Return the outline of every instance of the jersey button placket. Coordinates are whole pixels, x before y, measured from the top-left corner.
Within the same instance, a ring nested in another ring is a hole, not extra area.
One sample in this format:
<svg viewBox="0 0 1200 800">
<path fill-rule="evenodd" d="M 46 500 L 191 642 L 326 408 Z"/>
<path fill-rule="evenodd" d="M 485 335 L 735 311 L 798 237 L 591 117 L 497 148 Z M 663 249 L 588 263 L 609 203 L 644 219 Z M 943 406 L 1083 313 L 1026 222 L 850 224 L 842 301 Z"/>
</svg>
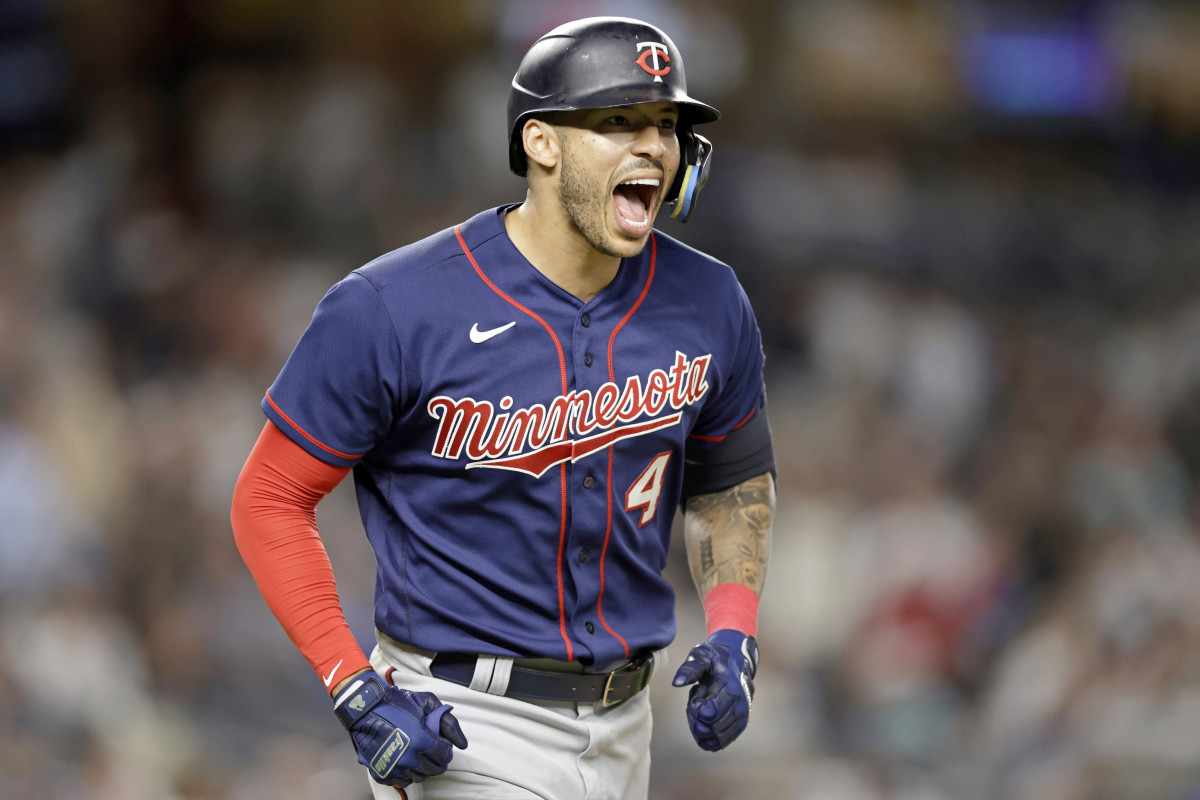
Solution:
<svg viewBox="0 0 1200 800">
<path fill-rule="evenodd" d="M 590 453 L 586 458 L 572 463 L 570 469 L 577 470 L 572 478 L 572 527 L 568 546 L 573 554 L 569 566 L 572 578 L 576 583 L 578 598 L 573 624 L 577 637 L 592 643 L 597 629 L 595 620 L 586 620 L 585 615 L 595 614 L 599 592 L 599 536 L 603 531 L 594 530 L 593 520 L 603 519 L 605 496 L 604 481 L 596 475 L 606 457 L 604 451 Z M 606 363 L 602 354 L 598 363 L 596 349 L 606 342 L 601 331 L 593 338 L 591 312 L 579 310 L 575 319 L 575 327 L 571 337 L 571 362 L 575 367 L 573 389 L 594 394 L 607 376 L 606 370 L 600 367 Z"/>
<path fill-rule="evenodd" d="M 572 338 L 572 346 L 575 362 L 582 368 L 589 369 L 598 363 L 595 348 L 601 341 L 591 336 L 592 315 L 590 311 L 581 311 L 578 315 Z M 580 387 L 594 392 L 598 386 L 593 383 L 603 377 L 595 374 L 585 374 L 581 372 L 578 376 L 581 382 Z M 603 363 L 602 356 L 599 363 Z"/>
</svg>

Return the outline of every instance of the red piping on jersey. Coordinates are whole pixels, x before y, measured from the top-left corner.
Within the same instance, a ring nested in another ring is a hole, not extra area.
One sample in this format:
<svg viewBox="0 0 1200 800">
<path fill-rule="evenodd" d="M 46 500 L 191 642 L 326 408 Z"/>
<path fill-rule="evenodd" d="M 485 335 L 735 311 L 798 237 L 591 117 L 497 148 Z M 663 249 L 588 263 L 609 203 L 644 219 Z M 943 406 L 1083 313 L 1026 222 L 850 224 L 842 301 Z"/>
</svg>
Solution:
<svg viewBox="0 0 1200 800">
<path fill-rule="evenodd" d="M 348 460 L 355 460 L 362 457 L 359 455 L 352 455 L 339 452 L 327 446 L 311 435 L 291 419 L 273 400 L 268 391 L 266 394 L 266 399 L 269 404 L 291 427 L 316 446 L 326 452 L 337 457 Z"/>
<path fill-rule="evenodd" d="M 602 548 L 599 571 L 600 581 L 599 595 L 597 601 L 597 616 L 605 630 L 622 644 L 625 658 L 629 658 L 629 647 L 627 642 L 608 625 L 604 618 L 602 607 L 605 585 L 605 568 L 607 551 L 612 531 L 613 505 L 612 479 L 613 463 L 613 448 L 611 445 L 608 449 L 608 458 L 606 484 L 609 488 L 607 500 L 607 515 L 605 539 Z"/>
<path fill-rule="evenodd" d="M 563 567 L 566 535 L 567 505 L 567 488 L 566 463 L 560 465 L 560 526 L 557 559 L 557 593 L 560 634 L 566 646 L 566 661 L 573 661 L 573 646 L 566 629 L 565 597 Z M 562 392 L 565 396 L 568 389 L 565 355 L 558 338 L 550 325 L 541 317 L 512 298 L 495 285 L 484 273 L 471 252 L 461 233 L 461 225 L 456 225 L 454 231 L 460 246 L 476 272 L 488 287 L 509 303 L 541 324 L 550 336 L 555 346 L 559 360 Z"/>
<path fill-rule="evenodd" d="M 719 442 L 725 439 L 728 435 L 728 433 L 720 436 L 708 436 L 693 434 L 689 437 L 700 440 L 712 442 Z M 729 434 L 738 429 L 744 425 L 754 416 L 758 409 L 756 407 L 738 423 L 730 429 Z"/>
<path fill-rule="evenodd" d="M 609 341 L 607 358 L 608 362 L 609 380 L 615 383 L 613 364 L 613 345 L 618 332 L 634 314 L 646 297 L 654 276 L 655 269 L 657 248 L 656 238 L 652 231 L 650 235 L 651 249 L 651 256 L 647 280 L 640 295 L 628 312 L 614 328 Z"/>
<path fill-rule="evenodd" d="M 600 588 L 597 604 L 597 615 L 605 630 L 622 644 L 625 658 L 629 657 L 630 653 L 628 643 L 608 625 L 603 616 L 602 605 L 605 587 L 605 568 L 607 551 L 611 538 L 613 514 L 613 483 L 612 479 L 614 451 L 611 445 L 608 449 L 607 484 L 608 489 L 606 529 L 599 570 Z M 633 315 L 640 306 L 647 295 L 655 274 L 657 247 L 656 237 L 650 232 L 651 255 L 647 279 L 639 296 L 631 308 L 614 328 L 609 341 L 607 355 L 609 380 L 615 383 L 615 375 L 613 363 L 613 346 L 618 332 Z"/>
</svg>

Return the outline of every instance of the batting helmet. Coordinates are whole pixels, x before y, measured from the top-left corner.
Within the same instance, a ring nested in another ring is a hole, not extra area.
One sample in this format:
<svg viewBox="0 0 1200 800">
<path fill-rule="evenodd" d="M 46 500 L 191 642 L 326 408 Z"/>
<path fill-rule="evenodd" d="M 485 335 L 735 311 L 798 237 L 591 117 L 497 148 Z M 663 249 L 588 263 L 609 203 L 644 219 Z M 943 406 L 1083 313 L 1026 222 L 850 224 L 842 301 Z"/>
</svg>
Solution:
<svg viewBox="0 0 1200 800">
<path fill-rule="evenodd" d="M 688 96 L 682 56 L 672 41 L 661 29 L 634 19 L 618 17 L 594 17 L 575 21 L 555 28 L 534 43 L 524 57 L 512 81 L 508 105 L 510 170 L 522 177 L 528 172 L 521 132 L 526 120 L 548 112 L 618 107 L 640 103 L 674 102 L 679 110 L 678 136 L 680 141 L 682 163 L 667 197 L 676 206 L 671 216 L 686 219 L 694 206 L 696 195 L 707 180 L 712 144 L 692 131 L 692 125 L 718 120 L 720 111 Z"/>
</svg>

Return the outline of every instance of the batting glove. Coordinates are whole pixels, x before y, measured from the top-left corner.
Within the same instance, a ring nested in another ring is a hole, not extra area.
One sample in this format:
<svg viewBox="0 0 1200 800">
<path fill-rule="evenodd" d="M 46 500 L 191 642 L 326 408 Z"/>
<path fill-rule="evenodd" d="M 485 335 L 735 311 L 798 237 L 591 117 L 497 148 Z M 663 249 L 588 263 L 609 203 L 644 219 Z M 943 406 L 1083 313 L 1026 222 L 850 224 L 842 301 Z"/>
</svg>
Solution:
<svg viewBox="0 0 1200 800">
<path fill-rule="evenodd" d="M 373 779 L 378 783 L 401 788 L 445 772 L 453 756 L 452 746 L 465 750 L 467 742 L 458 722 L 449 712 L 452 707 L 444 704 L 432 693 L 409 691 L 386 685 L 374 672 L 363 672 L 335 701 L 335 714 L 349 733 L 360 763 L 367 767 Z"/>
<path fill-rule="evenodd" d="M 704 643 L 692 648 L 687 659 L 678 670 L 672 682 L 677 687 L 695 683 L 690 691 L 687 707 L 689 727 L 694 738 L 701 748 L 715 752 L 727 746 L 741 734 L 748 722 L 754 690 L 753 680 L 758 664 L 758 648 L 755 638 L 733 630 L 726 629 L 715 632 Z"/>
</svg>

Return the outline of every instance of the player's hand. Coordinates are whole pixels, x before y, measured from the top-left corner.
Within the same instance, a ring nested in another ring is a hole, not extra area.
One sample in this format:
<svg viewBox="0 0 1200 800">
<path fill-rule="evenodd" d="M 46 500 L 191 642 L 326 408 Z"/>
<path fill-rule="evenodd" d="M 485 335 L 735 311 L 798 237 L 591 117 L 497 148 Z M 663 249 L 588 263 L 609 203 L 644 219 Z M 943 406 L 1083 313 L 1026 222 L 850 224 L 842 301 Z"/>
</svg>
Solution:
<svg viewBox="0 0 1200 800">
<path fill-rule="evenodd" d="M 367 767 L 374 781 L 385 785 L 402 787 L 445 772 L 453 756 L 453 748 L 466 749 L 467 741 L 458 722 L 449 712 L 451 707 L 444 704 L 432 693 L 410 691 L 386 685 L 376 673 L 367 671 L 354 678 L 335 701 L 335 713 L 349 733 L 361 764 Z"/>
<path fill-rule="evenodd" d="M 734 630 L 719 630 L 710 636 L 706 642 L 693 648 L 671 682 L 677 687 L 695 683 L 690 691 L 687 707 L 687 717 L 692 735 L 701 748 L 710 751 L 721 750 L 737 738 L 747 726 L 754 690 L 753 680 L 758 664 L 758 647 L 755 639 Z"/>
</svg>

